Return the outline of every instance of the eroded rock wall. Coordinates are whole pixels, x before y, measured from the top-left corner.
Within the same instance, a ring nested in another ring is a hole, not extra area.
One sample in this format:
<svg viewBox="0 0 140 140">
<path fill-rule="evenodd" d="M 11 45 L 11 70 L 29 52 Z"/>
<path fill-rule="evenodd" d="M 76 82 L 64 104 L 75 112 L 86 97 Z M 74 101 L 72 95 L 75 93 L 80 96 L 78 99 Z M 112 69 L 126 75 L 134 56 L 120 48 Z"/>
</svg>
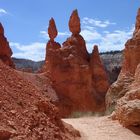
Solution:
<svg viewBox="0 0 140 140">
<path fill-rule="evenodd" d="M 115 115 L 114 113 L 113 117 L 119 120 L 123 125 L 127 127 L 130 126 L 139 126 L 140 124 L 140 80 L 139 82 L 140 76 L 140 30 L 140 10 L 139 8 L 136 20 L 136 24 L 134 32 L 132 38 L 127 41 L 125 45 L 124 54 L 124 61 L 122 65 L 122 69 L 117 81 L 116 82 L 112 84 L 107 93 L 106 97 L 106 101 L 107 109 L 113 108 L 111 109 L 114 110 L 115 108 Z"/>
</svg>

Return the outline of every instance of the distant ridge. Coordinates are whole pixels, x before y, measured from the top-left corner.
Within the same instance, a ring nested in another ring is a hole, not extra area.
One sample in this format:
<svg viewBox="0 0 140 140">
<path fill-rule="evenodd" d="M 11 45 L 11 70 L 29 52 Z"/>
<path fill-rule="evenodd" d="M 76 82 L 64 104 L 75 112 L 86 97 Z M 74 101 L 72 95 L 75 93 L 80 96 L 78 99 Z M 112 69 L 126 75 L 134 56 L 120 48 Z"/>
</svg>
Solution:
<svg viewBox="0 0 140 140">
<path fill-rule="evenodd" d="M 117 78 L 121 68 L 122 59 L 123 59 L 122 55 L 122 51 L 120 51 L 116 50 L 118 51 L 114 51 L 102 52 L 101 51 L 100 56 L 105 67 L 109 78 L 110 83 L 113 83 Z M 42 67 L 45 62 L 44 60 L 40 61 L 36 61 L 38 62 L 32 60 L 26 59 L 22 59 L 13 57 L 13 59 L 12 57 L 14 64 L 15 62 L 16 69 L 22 70 L 29 69 L 33 71 L 31 72 L 37 72 Z"/>
</svg>

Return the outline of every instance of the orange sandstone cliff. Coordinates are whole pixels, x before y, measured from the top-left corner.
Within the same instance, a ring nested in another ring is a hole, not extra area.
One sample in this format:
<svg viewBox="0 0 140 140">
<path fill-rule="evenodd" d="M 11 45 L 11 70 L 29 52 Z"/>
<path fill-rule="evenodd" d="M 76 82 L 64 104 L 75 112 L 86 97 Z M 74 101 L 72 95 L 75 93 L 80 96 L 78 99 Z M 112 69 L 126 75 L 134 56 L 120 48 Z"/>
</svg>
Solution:
<svg viewBox="0 0 140 140">
<path fill-rule="evenodd" d="M 106 101 L 107 109 L 115 110 L 115 114 L 114 117 L 118 119 L 123 125 L 127 127 L 130 126 L 140 126 L 140 79 L 139 81 L 140 77 L 140 8 L 137 15 L 135 29 L 132 38 L 127 41 L 125 45 L 124 54 L 124 61 L 122 67 L 121 73 L 120 73 L 118 78 L 116 82 L 112 84 L 107 93 L 106 97 Z"/>
</svg>

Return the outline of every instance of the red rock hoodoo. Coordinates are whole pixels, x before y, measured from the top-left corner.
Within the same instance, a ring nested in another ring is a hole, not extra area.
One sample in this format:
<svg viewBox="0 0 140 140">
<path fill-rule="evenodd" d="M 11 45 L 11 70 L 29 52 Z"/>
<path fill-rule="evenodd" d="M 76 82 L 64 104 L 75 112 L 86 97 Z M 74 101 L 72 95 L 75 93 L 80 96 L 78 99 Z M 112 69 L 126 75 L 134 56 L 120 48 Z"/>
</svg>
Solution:
<svg viewBox="0 0 140 140">
<path fill-rule="evenodd" d="M 0 59 L 6 64 L 14 68 L 15 67 L 13 62 L 11 58 L 12 54 L 12 51 L 10 47 L 9 48 L 9 43 L 4 35 L 4 29 L 1 23 L 0 24 Z"/>
<path fill-rule="evenodd" d="M 90 64 L 90 65 L 92 72 L 92 76 L 93 86 L 96 91 L 98 97 L 99 96 L 105 97 L 106 92 L 104 91 L 107 91 L 109 87 L 109 85 L 107 75 L 105 71 L 104 67 L 102 63 L 99 55 L 98 47 L 99 46 L 95 45 L 93 51 L 91 55 Z M 102 100 L 99 102 L 104 103 L 104 98 L 98 98 Z"/>
<path fill-rule="evenodd" d="M 116 107 L 115 112 L 115 117 L 125 126 L 140 126 L 140 80 L 140 55 L 140 10 L 139 8 L 138 13 L 136 20 L 136 23 L 135 30 L 131 39 L 128 40 L 125 45 L 124 54 L 124 61 L 123 63 L 121 72 L 117 80 L 109 89 L 106 96 L 106 99 L 107 109 Z"/>
<path fill-rule="evenodd" d="M 79 18 L 77 10 L 74 10 L 71 16 L 70 17 L 69 24 L 69 28 L 72 33 L 71 37 L 69 37 L 63 44 L 61 48 L 60 44 L 51 39 L 52 33 L 49 31 L 50 40 L 48 42 L 46 48 L 46 65 L 45 65 L 48 76 L 50 76 L 52 82 L 52 86 L 55 90 L 59 98 L 59 102 L 55 104 L 57 104 L 58 105 L 63 116 L 68 115 L 72 112 L 75 111 L 99 111 L 103 110 L 104 106 L 104 100 L 105 94 L 109 86 L 106 74 L 98 53 L 96 46 L 95 48 L 95 52 L 90 56 L 86 49 L 86 46 L 85 41 L 81 35 L 79 34 L 81 30 L 80 25 L 80 18 Z M 55 24 L 49 24 L 49 29 L 55 29 Z M 103 84 L 102 90 L 101 88 L 100 84 Z"/>
</svg>

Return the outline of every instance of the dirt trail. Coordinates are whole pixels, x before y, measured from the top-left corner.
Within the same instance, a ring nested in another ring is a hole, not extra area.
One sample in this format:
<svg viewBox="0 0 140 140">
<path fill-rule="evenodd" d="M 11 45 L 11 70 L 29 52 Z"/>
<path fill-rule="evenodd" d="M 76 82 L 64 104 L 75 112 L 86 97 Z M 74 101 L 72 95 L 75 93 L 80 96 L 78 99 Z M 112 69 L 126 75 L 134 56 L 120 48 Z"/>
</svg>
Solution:
<svg viewBox="0 0 140 140">
<path fill-rule="evenodd" d="M 82 138 L 81 136 L 80 140 L 140 140 L 140 136 L 139 136 L 135 134 L 131 131 L 121 126 L 118 122 L 119 121 L 113 121 L 107 117 L 106 116 L 104 117 L 87 117 L 72 119 L 64 119 L 62 120 L 69 124 L 70 124 L 75 128 L 80 131 Z"/>
</svg>

